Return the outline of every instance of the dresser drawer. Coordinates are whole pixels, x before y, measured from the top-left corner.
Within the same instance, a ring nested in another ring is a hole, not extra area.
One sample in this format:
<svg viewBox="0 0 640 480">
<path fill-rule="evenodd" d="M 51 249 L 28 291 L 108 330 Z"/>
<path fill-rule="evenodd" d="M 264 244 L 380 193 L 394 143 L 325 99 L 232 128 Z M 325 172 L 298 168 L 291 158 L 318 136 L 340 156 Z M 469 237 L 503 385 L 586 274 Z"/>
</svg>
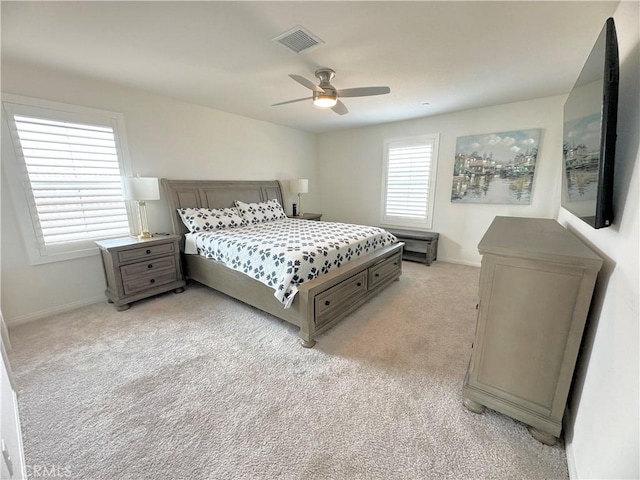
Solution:
<svg viewBox="0 0 640 480">
<path fill-rule="evenodd" d="M 147 274 L 131 277 L 128 279 L 123 279 L 123 285 L 125 294 L 131 294 L 137 292 L 144 291 L 157 286 L 173 282 L 177 280 L 177 273 L 174 267 L 166 270 L 160 270 Z"/>
<path fill-rule="evenodd" d="M 326 323 L 336 315 L 343 312 L 356 298 L 365 294 L 367 290 L 367 275 L 365 270 L 359 274 L 332 287 L 315 298 L 315 322 L 317 326 Z"/>
<path fill-rule="evenodd" d="M 126 281 L 131 277 L 140 274 L 148 272 L 156 272 L 161 269 L 168 268 L 175 269 L 175 259 L 174 255 L 169 257 L 165 257 L 153 259 L 149 259 L 149 261 L 136 263 L 123 266 L 120 269 L 123 280 Z"/>
<path fill-rule="evenodd" d="M 369 275 L 368 279 L 369 283 L 369 290 L 375 287 L 380 283 L 395 275 L 399 275 L 401 272 L 401 262 L 400 255 L 396 254 L 373 266 L 369 270 Z"/>
<path fill-rule="evenodd" d="M 154 245 L 150 245 L 143 247 L 119 251 L 118 254 L 118 258 L 120 262 L 126 262 L 159 255 L 164 255 L 174 253 L 175 251 L 174 243 L 167 243 Z"/>
</svg>

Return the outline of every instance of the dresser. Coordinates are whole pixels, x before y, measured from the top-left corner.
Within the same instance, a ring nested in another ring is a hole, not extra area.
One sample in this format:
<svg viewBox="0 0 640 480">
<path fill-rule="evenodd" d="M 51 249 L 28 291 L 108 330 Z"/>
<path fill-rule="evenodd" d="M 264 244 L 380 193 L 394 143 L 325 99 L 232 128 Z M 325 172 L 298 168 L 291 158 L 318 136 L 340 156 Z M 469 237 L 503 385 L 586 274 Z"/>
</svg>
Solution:
<svg viewBox="0 0 640 480">
<path fill-rule="evenodd" d="M 119 311 L 128 309 L 132 302 L 172 290 L 178 293 L 183 291 L 185 283 L 181 265 L 179 244 L 180 236 L 176 235 L 168 235 L 145 239 L 139 239 L 135 237 L 127 237 L 97 241 L 96 243 L 100 250 L 106 278 L 107 288 L 105 293 L 109 302 L 114 304 Z"/>
<path fill-rule="evenodd" d="M 482 260 L 480 276 L 478 313 L 475 337 L 470 361 L 463 388 L 464 406 L 473 412 L 482 413 L 486 407 L 505 414 L 526 424 L 535 439 L 553 446 L 561 432 L 563 416 L 597 275 L 603 263 L 602 259 L 554 220 L 507 217 L 496 217 L 478 245 Z"/>
</svg>

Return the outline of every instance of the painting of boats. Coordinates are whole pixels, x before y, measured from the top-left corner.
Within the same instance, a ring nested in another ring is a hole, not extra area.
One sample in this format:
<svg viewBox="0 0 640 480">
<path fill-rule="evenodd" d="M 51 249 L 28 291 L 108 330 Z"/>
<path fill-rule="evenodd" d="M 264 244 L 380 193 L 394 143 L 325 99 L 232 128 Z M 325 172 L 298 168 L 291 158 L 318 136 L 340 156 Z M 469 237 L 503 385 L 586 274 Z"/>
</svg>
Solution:
<svg viewBox="0 0 640 480">
<path fill-rule="evenodd" d="M 482 203 L 527 205 L 531 203 L 532 189 L 536 163 L 540 143 L 541 129 L 531 129 L 457 137 L 451 197 L 452 203 Z"/>
</svg>

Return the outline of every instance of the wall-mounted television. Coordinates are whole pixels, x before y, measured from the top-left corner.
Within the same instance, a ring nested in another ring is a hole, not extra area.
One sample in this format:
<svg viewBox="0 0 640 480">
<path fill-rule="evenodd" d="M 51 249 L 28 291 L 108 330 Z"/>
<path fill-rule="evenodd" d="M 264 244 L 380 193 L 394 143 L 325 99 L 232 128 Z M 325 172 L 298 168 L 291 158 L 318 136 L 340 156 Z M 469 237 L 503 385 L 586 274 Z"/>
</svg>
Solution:
<svg viewBox="0 0 640 480">
<path fill-rule="evenodd" d="M 613 221 L 613 203 L 615 152 L 618 97 L 619 63 L 617 37 L 613 18 L 608 18 L 564 106 L 562 207 L 595 228 L 609 227 Z"/>
</svg>

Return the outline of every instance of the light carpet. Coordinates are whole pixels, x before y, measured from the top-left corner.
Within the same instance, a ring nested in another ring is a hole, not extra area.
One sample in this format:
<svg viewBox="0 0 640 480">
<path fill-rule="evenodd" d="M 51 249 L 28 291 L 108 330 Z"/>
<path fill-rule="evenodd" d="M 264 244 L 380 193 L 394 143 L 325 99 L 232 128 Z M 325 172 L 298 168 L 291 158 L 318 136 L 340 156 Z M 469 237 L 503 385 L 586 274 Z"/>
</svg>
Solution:
<svg viewBox="0 0 640 480">
<path fill-rule="evenodd" d="M 70 479 L 429 479 L 434 478 L 559 479 L 568 477 L 564 447 L 548 447 L 531 438 L 523 424 L 491 410 L 479 416 L 462 407 L 462 386 L 474 335 L 479 268 L 436 262 L 430 267 L 404 261 L 402 278 L 319 338 L 313 350 L 300 347 L 295 327 L 198 284 L 189 284 L 183 294 L 170 293 L 135 303 L 130 310 L 119 312 L 105 302 L 12 328 L 12 365 L 16 377 L 27 464 L 32 468 L 54 467 Z"/>
</svg>

